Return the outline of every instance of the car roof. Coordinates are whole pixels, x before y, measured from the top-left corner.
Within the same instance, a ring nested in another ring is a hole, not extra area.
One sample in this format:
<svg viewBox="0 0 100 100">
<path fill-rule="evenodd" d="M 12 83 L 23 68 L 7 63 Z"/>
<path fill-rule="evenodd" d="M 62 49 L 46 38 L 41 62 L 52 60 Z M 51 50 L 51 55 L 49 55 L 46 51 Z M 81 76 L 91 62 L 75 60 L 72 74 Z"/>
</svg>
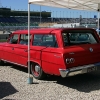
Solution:
<svg viewBox="0 0 100 100">
<path fill-rule="evenodd" d="M 55 28 L 35 28 L 35 29 L 30 29 L 30 33 L 50 33 L 51 31 L 55 30 Z M 28 30 L 18 30 L 13 33 L 20 33 L 23 34 L 23 33 L 28 33 Z M 56 29 L 57 29 L 57 28 Z"/>
<path fill-rule="evenodd" d="M 49 33 L 53 33 L 54 31 L 58 31 L 71 30 L 83 30 L 81 29 L 88 30 L 93 30 L 95 29 L 87 28 L 33 28 L 35 29 L 30 29 L 30 33 L 33 34 L 33 33 L 38 34 L 44 33 L 43 34 Z M 19 34 L 21 33 L 22 34 L 27 34 L 28 32 L 28 30 L 18 30 L 12 33 L 17 34 L 15 33 Z"/>
</svg>

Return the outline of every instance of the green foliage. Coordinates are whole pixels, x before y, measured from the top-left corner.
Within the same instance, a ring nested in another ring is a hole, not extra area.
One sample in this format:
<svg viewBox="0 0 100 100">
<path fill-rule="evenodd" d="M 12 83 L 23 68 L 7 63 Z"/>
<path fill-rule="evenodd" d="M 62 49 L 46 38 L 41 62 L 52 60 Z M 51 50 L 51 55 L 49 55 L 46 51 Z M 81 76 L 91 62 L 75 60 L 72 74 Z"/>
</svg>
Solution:
<svg viewBox="0 0 100 100">
<path fill-rule="evenodd" d="M 7 39 L 0 39 L 0 42 L 7 42 Z"/>
</svg>

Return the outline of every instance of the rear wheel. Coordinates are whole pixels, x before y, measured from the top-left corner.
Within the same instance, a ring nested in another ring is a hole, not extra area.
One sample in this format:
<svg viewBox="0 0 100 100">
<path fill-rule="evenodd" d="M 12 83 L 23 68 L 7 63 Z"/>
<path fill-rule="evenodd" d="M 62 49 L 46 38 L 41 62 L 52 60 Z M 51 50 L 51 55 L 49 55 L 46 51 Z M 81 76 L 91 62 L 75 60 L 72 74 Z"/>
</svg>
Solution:
<svg viewBox="0 0 100 100">
<path fill-rule="evenodd" d="M 35 78 L 40 80 L 45 78 L 46 76 L 46 75 L 43 71 L 40 65 L 32 63 L 31 64 L 31 72 L 34 77 Z"/>
</svg>

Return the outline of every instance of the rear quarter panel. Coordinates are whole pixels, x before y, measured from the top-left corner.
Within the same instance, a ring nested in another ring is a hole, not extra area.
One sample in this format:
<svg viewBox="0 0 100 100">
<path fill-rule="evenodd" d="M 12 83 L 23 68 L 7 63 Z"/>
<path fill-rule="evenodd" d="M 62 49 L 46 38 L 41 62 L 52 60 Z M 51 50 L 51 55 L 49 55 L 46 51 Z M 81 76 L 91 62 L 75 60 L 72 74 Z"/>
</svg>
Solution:
<svg viewBox="0 0 100 100">
<path fill-rule="evenodd" d="M 45 49 L 42 51 L 42 58 L 41 56 L 42 60 L 42 67 L 44 71 L 45 72 L 51 74 L 60 75 L 59 70 L 61 68 L 65 69 L 66 68 L 65 65 L 63 54 L 62 50 L 58 48 L 49 48 L 49 47 Z"/>
</svg>

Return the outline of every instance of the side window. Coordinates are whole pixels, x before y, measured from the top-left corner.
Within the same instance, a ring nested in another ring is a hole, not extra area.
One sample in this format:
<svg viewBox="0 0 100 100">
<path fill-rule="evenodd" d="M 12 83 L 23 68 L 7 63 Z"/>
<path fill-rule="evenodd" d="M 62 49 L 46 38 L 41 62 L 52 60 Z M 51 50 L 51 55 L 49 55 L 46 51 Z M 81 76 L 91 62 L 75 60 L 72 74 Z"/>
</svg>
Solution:
<svg viewBox="0 0 100 100">
<path fill-rule="evenodd" d="M 38 46 L 42 43 L 42 39 L 43 35 L 34 35 L 33 44 L 34 46 Z"/>
<path fill-rule="evenodd" d="M 28 34 L 22 34 L 20 35 L 20 39 L 19 43 L 24 45 L 28 45 Z M 30 38 L 31 40 L 31 36 L 30 34 Z"/>
<path fill-rule="evenodd" d="M 62 35 L 64 43 L 64 46 L 67 46 L 68 44 L 68 38 L 66 33 L 63 33 Z"/>
<path fill-rule="evenodd" d="M 33 45 L 37 46 L 41 46 L 52 47 L 58 47 L 57 41 L 55 35 L 34 35 Z"/>
<path fill-rule="evenodd" d="M 43 38 L 43 42 L 47 42 L 46 41 L 50 42 L 51 41 L 52 42 L 56 40 L 52 40 L 56 38 L 52 35 L 44 35 Z"/>
<path fill-rule="evenodd" d="M 9 43 L 10 42 L 12 44 L 17 44 L 18 42 L 19 35 L 18 34 L 14 34 L 10 39 Z"/>
</svg>

